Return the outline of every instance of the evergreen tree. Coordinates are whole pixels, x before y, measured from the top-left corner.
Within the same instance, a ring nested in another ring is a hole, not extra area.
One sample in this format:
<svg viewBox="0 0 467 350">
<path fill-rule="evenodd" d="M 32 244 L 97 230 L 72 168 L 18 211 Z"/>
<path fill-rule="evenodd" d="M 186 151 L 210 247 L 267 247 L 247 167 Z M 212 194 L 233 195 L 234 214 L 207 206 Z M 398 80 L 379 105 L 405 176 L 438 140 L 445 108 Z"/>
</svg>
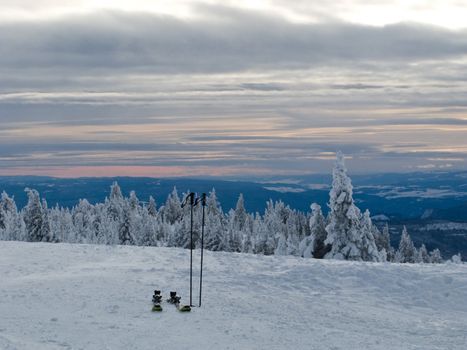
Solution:
<svg viewBox="0 0 467 350">
<path fill-rule="evenodd" d="M 312 212 L 309 223 L 310 229 L 310 235 L 305 237 L 300 243 L 299 249 L 301 257 L 309 258 L 313 257 L 318 259 L 322 259 L 330 250 L 332 246 L 325 244 L 327 235 L 326 228 L 326 221 L 323 215 L 321 208 L 316 202 L 311 205 Z"/>
<path fill-rule="evenodd" d="M 42 235 L 44 231 L 42 228 L 44 224 L 44 215 L 43 210 L 40 199 L 39 194 L 35 189 L 25 189 L 28 196 L 28 202 L 24 210 L 23 216 L 26 228 L 27 236 L 27 240 L 33 242 L 41 242 L 44 238 Z"/>
<path fill-rule="evenodd" d="M 457 254 L 452 256 L 451 261 L 452 263 L 457 264 L 462 264 L 462 258 L 461 253 L 459 253 Z"/>
<path fill-rule="evenodd" d="M 118 232 L 119 236 L 119 243 L 123 245 L 133 245 L 135 244 L 135 240 L 133 235 L 131 231 L 131 215 L 130 210 L 132 209 L 128 206 L 124 206 L 122 209 L 122 217 L 120 223 Z"/>
<path fill-rule="evenodd" d="M 409 235 L 405 226 L 404 225 L 399 245 L 399 248 L 397 252 L 396 251 L 396 256 L 395 261 L 401 263 L 413 263 L 415 262 L 415 258 L 416 252 L 414 245 Z"/>
<path fill-rule="evenodd" d="M 117 182 L 113 182 L 111 186 L 110 198 L 105 204 L 107 208 L 107 212 L 111 219 L 118 222 L 122 214 L 124 203 L 125 202 L 120 188 Z"/>
<path fill-rule="evenodd" d="M 443 260 L 439 248 L 438 250 L 437 248 L 430 252 L 430 262 L 434 264 L 439 264 L 443 262 Z"/>
<path fill-rule="evenodd" d="M 228 237 L 226 237 L 226 221 L 223 213 L 217 198 L 214 188 L 209 194 L 206 199 L 205 218 L 206 227 L 205 228 L 205 240 L 204 238 L 205 248 L 214 251 L 229 251 L 230 249 Z"/>
<path fill-rule="evenodd" d="M 354 203 L 352 194 L 353 192 L 351 181 L 347 174 L 342 153 L 338 152 L 337 158 L 333 172 L 333 180 L 329 204 L 330 210 L 329 219 L 329 223 L 326 228 L 327 236 L 325 243 L 331 245 L 331 250 L 324 256 L 327 258 L 353 260 L 358 260 L 381 261 L 382 259 L 376 247 L 374 237 L 368 232 L 363 232 L 363 228 L 361 222 L 361 213 Z"/>
<path fill-rule="evenodd" d="M 0 205 L 0 229 L 2 232 L 0 239 L 9 240 L 24 240 L 24 223 L 21 217 L 18 212 L 16 204 L 13 198 L 9 197 L 6 192 L 2 192 L 1 196 Z"/>
<path fill-rule="evenodd" d="M 174 187 L 173 191 L 172 192 L 168 197 L 165 205 L 163 209 L 163 212 L 165 220 L 169 223 L 173 225 L 176 222 L 181 220 L 183 214 L 181 206 L 181 202 L 176 188 Z"/>
<path fill-rule="evenodd" d="M 417 253 L 416 262 L 419 263 L 428 263 L 430 262 L 430 258 L 427 250 L 425 244 L 421 244 L 423 245 L 418 249 Z"/>
<path fill-rule="evenodd" d="M 274 254 L 275 246 L 276 246 L 275 242 L 274 235 L 268 228 L 265 222 L 257 212 L 256 214 L 253 225 L 255 234 L 254 251 L 255 254 L 271 255 Z"/>
<path fill-rule="evenodd" d="M 130 190 L 130 196 L 128 201 L 130 209 L 132 212 L 136 212 L 138 211 L 140 207 L 140 203 L 139 200 L 136 195 L 136 192 L 132 190 L 131 192 Z"/>
<path fill-rule="evenodd" d="M 233 228 L 238 231 L 241 232 L 244 230 L 246 223 L 247 218 L 247 214 L 244 205 L 244 201 L 243 194 L 240 194 L 238 199 L 234 213 L 233 220 Z"/>
<path fill-rule="evenodd" d="M 387 255 L 386 249 L 383 247 L 379 252 L 376 244 L 376 237 L 381 235 L 377 227 L 373 225 L 370 213 L 368 209 L 363 214 L 361 226 L 362 226 L 362 247 L 361 252 L 362 256 L 362 260 L 367 261 L 386 261 Z"/>
<path fill-rule="evenodd" d="M 155 199 L 151 196 L 149 198 L 148 208 L 147 210 L 149 215 L 153 217 L 156 217 L 157 215 L 157 208 Z"/>
<path fill-rule="evenodd" d="M 138 231 L 140 234 L 138 237 L 138 244 L 142 246 L 158 246 L 158 239 L 156 229 L 154 222 L 154 216 L 150 215 L 149 210 L 143 210 L 141 218 L 141 224 Z"/>
<path fill-rule="evenodd" d="M 80 199 L 78 205 L 72 209 L 72 220 L 75 230 L 75 238 L 76 242 L 85 243 L 94 243 L 94 231 L 93 222 L 94 220 L 92 212 L 92 205 L 85 199 Z"/>
</svg>

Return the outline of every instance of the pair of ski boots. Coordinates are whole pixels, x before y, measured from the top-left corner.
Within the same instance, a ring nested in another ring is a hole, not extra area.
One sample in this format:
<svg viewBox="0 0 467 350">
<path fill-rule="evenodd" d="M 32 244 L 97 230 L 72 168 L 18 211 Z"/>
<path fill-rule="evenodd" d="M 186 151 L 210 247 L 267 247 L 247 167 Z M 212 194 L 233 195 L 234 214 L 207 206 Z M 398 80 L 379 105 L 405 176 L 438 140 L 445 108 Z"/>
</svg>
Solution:
<svg viewBox="0 0 467 350">
<path fill-rule="evenodd" d="M 178 311 L 183 312 L 190 312 L 191 310 L 191 306 L 187 305 L 181 305 L 180 303 L 181 297 L 177 296 L 176 292 L 172 291 L 170 293 L 170 298 L 166 300 L 168 303 L 173 304 L 175 305 Z M 160 290 L 156 290 L 154 291 L 153 300 L 153 306 L 152 311 L 157 312 L 163 311 L 162 310 L 161 304 L 162 300 L 162 296 Z"/>
</svg>

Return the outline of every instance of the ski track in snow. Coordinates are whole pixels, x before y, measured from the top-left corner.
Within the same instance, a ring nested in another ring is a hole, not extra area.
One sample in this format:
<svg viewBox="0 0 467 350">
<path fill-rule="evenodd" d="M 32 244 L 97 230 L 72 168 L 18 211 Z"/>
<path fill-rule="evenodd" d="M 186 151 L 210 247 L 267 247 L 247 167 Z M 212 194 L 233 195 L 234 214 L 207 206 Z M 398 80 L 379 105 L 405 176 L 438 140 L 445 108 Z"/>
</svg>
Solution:
<svg viewBox="0 0 467 350">
<path fill-rule="evenodd" d="M 442 349 L 467 350 L 467 264 L 430 265 L 375 263 L 366 263 L 206 252 L 203 288 L 203 308 L 194 308 L 191 313 L 178 313 L 172 305 L 165 303 L 163 313 L 151 313 L 151 297 L 154 289 L 161 289 L 165 299 L 171 290 L 177 290 L 186 304 L 189 300 L 189 250 L 166 248 L 11 242 L 0 242 L 0 349 L 10 350 L 75 349 L 273 349 Z M 195 251 L 194 303 L 197 304 L 199 251 Z"/>
</svg>

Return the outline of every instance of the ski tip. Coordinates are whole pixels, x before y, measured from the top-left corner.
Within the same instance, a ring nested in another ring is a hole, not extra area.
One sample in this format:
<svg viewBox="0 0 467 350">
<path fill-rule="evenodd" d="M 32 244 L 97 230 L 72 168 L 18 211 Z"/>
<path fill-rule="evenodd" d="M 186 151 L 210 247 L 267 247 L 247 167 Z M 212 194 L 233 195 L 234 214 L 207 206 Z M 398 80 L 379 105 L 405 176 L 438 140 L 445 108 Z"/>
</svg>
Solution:
<svg viewBox="0 0 467 350">
<path fill-rule="evenodd" d="M 152 307 L 152 311 L 155 312 L 160 312 L 162 311 L 162 307 L 159 305 L 155 305 Z"/>
<path fill-rule="evenodd" d="M 191 311 L 191 307 L 188 305 L 183 305 L 181 306 L 177 309 L 181 312 L 189 312 Z"/>
</svg>

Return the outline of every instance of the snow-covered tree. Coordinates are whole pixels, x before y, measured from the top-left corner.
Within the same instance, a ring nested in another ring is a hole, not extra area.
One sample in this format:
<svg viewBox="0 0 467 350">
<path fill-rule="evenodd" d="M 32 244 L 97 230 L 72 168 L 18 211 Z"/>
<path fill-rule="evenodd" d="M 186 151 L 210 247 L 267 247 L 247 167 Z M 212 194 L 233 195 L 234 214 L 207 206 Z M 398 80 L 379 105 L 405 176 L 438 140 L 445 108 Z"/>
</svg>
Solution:
<svg viewBox="0 0 467 350">
<path fill-rule="evenodd" d="M 244 205 L 244 201 L 243 194 L 240 194 L 234 211 L 233 218 L 233 228 L 238 231 L 241 232 L 243 231 L 246 224 L 247 216 L 246 210 Z"/>
<path fill-rule="evenodd" d="M 24 222 L 21 216 L 18 212 L 16 204 L 13 198 L 8 196 L 7 192 L 2 192 L 0 202 L 0 239 L 7 240 L 25 240 L 25 227 Z"/>
<path fill-rule="evenodd" d="M 173 225 L 177 221 L 181 220 L 183 214 L 181 206 L 181 202 L 176 188 L 174 187 L 173 191 L 172 192 L 168 197 L 166 202 L 165 205 L 162 210 L 164 215 L 165 221 Z"/>
<path fill-rule="evenodd" d="M 396 253 L 395 261 L 401 263 L 414 263 L 416 256 L 416 250 L 412 241 L 409 235 L 405 226 L 404 225 L 399 245 L 399 249 Z"/>
<path fill-rule="evenodd" d="M 76 242 L 83 243 L 93 243 L 95 234 L 94 233 L 93 221 L 94 221 L 92 206 L 86 199 L 80 199 L 78 205 L 72 209 L 72 221 L 75 229 L 74 231 Z"/>
<path fill-rule="evenodd" d="M 131 208 L 127 205 L 125 205 L 122 209 L 122 216 L 120 221 L 119 224 L 118 234 L 119 238 L 119 243 L 123 245 L 134 245 L 135 243 L 135 239 L 131 231 Z"/>
<path fill-rule="evenodd" d="M 344 163 L 344 157 L 342 153 L 338 151 L 336 162 L 333 171 L 333 180 L 329 204 L 330 211 L 329 218 L 329 223 L 326 227 L 327 237 L 324 243 L 331 245 L 331 249 L 325 256 L 325 258 L 337 259 L 378 261 L 382 260 L 381 254 L 378 252 L 374 238 L 370 232 L 364 231 L 361 221 L 362 217 L 360 210 L 354 203 L 353 196 L 353 188 Z"/>
<path fill-rule="evenodd" d="M 137 212 L 140 207 L 140 203 L 138 198 L 137 197 L 136 192 L 132 190 L 131 192 L 130 190 L 130 196 L 128 200 L 129 206 L 131 211 L 133 212 Z"/>
<path fill-rule="evenodd" d="M 421 244 L 423 245 L 417 250 L 416 251 L 415 262 L 420 263 L 428 263 L 430 262 L 430 258 L 427 250 L 425 244 Z"/>
<path fill-rule="evenodd" d="M 459 253 L 457 254 L 452 256 L 451 261 L 453 263 L 457 264 L 461 264 L 462 262 L 462 258 L 461 253 Z"/>
<path fill-rule="evenodd" d="M 362 260 L 369 261 L 386 261 L 387 257 L 387 252 L 385 248 L 383 248 L 379 251 L 376 244 L 376 237 L 380 236 L 381 234 L 377 228 L 372 222 L 370 213 L 368 209 L 363 214 L 361 225 L 362 227 L 362 245 L 363 249 L 361 249 L 362 253 Z"/>
<path fill-rule="evenodd" d="M 430 252 L 430 262 L 434 264 L 439 264 L 443 262 L 443 261 L 440 250 L 437 248 Z"/>
<path fill-rule="evenodd" d="M 159 242 L 158 232 L 155 225 L 156 221 L 154 217 L 149 213 L 149 210 L 143 210 L 140 221 L 140 225 L 138 225 L 138 231 L 139 235 L 137 237 L 138 241 L 138 245 L 145 246 L 157 246 Z M 162 226 L 162 222 L 157 222 L 157 224 Z M 163 239 L 163 233 L 162 235 L 161 240 Z"/>
<path fill-rule="evenodd" d="M 327 236 L 326 227 L 326 221 L 322 212 L 321 207 L 317 203 L 313 203 L 310 207 L 312 211 L 309 224 L 310 228 L 310 235 L 304 237 L 299 246 L 300 256 L 307 258 L 311 258 L 312 257 L 316 258 L 321 259 L 328 253 L 331 247 L 330 245 L 324 244 Z"/>
<path fill-rule="evenodd" d="M 227 231 L 225 218 L 217 198 L 214 188 L 209 194 L 206 199 L 205 218 L 205 236 L 204 240 L 205 248 L 214 251 L 229 251 L 230 249 L 228 239 L 226 236 L 226 231 Z"/>
<path fill-rule="evenodd" d="M 268 228 L 265 222 L 259 213 L 256 213 L 253 225 L 254 228 L 253 231 L 255 234 L 255 239 L 253 252 L 256 254 L 270 255 L 274 254 L 275 246 L 276 246 L 275 241 L 274 235 Z"/>
<path fill-rule="evenodd" d="M 122 217 L 122 213 L 124 205 L 124 199 L 120 188 L 117 182 L 114 182 L 111 186 L 110 198 L 105 203 L 109 217 L 115 221 L 119 221 L 119 218 Z"/>
<path fill-rule="evenodd" d="M 153 217 L 156 217 L 157 215 L 157 208 L 155 199 L 151 196 L 149 197 L 149 201 L 147 209 L 149 215 Z"/>
<path fill-rule="evenodd" d="M 48 217 L 46 211 L 42 206 L 39 194 L 36 190 L 32 189 L 26 189 L 28 197 L 28 203 L 24 209 L 23 216 L 26 228 L 27 236 L 27 240 L 33 242 L 54 242 L 54 237 L 50 235 L 50 225 L 48 221 Z"/>
</svg>

